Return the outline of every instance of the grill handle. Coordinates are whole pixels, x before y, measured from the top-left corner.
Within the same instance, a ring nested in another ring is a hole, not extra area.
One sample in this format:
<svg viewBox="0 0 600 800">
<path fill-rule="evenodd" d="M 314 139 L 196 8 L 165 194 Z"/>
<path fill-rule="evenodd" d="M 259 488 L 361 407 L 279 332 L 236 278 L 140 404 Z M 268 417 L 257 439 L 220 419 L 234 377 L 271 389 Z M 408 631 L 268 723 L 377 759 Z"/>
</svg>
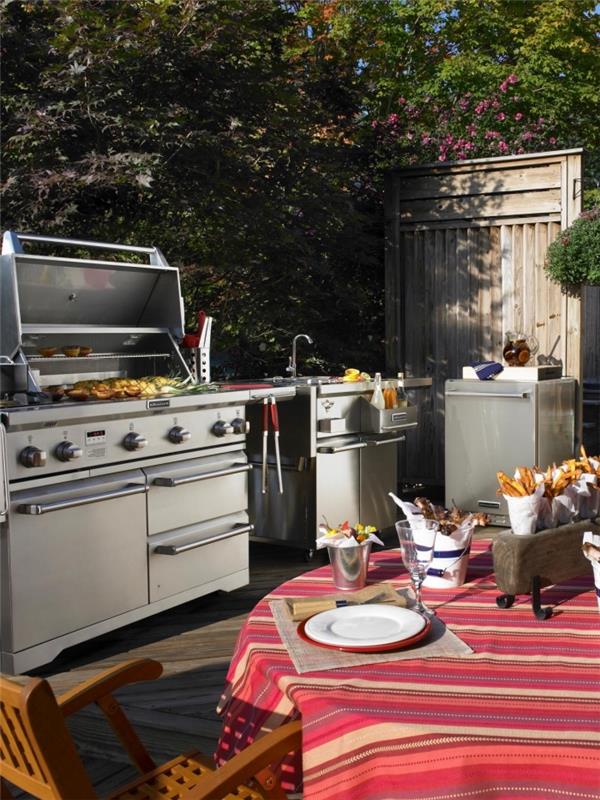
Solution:
<svg viewBox="0 0 600 800">
<path fill-rule="evenodd" d="M 378 446 L 403 442 L 407 439 L 403 434 L 402 436 L 392 438 L 377 440 L 368 440 L 367 445 L 370 446 Z"/>
<path fill-rule="evenodd" d="M 17 512 L 21 514 L 34 515 L 40 515 L 51 512 L 60 511 L 100 502 L 116 499 L 133 495 L 146 493 L 149 487 L 145 484 L 130 483 L 121 488 L 93 495 L 86 495 L 79 497 L 49 503 L 29 504 L 24 504 L 17 506 Z"/>
<path fill-rule="evenodd" d="M 416 422 L 406 424 L 402 423 L 394 425 L 385 426 L 381 426 L 381 432 L 387 431 L 406 430 L 413 428 L 418 427 L 418 423 Z"/>
<path fill-rule="evenodd" d="M 487 397 L 500 398 L 526 399 L 530 396 L 530 392 L 516 392 L 512 393 L 492 392 L 479 392 L 457 391 L 447 392 L 446 397 L 476 397 L 480 399 Z"/>
<path fill-rule="evenodd" d="M 364 448 L 368 446 L 367 441 L 362 441 L 355 442 L 351 444 L 338 447 L 318 447 L 317 450 L 318 453 L 327 454 L 334 454 L 351 450 Z"/>
<path fill-rule="evenodd" d="M 222 469 L 209 472 L 176 478 L 158 477 L 153 480 L 153 485 L 170 488 L 208 479 L 227 476 L 250 471 L 253 465 L 245 464 L 235 464 L 230 468 Z"/>
<path fill-rule="evenodd" d="M 159 248 L 112 243 L 47 236 L 35 234 L 7 232 L 4 236 L 3 245 L 3 254 L 12 253 L 22 253 L 21 241 L 27 241 L 40 242 L 52 244 L 81 247 L 104 250 L 142 254 L 148 255 L 150 264 L 156 266 L 168 266 Z"/>
<path fill-rule="evenodd" d="M 154 548 L 153 553 L 160 555 L 176 556 L 180 554 L 203 546 L 209 544 L 224 540 L 244 533 L 249 533 L 253 531 L 255 527 L 251 524 L 243 525 L 239 524 L 227 532 L 197 541 L 179 545 L 160 545 Z"/>
</svg>

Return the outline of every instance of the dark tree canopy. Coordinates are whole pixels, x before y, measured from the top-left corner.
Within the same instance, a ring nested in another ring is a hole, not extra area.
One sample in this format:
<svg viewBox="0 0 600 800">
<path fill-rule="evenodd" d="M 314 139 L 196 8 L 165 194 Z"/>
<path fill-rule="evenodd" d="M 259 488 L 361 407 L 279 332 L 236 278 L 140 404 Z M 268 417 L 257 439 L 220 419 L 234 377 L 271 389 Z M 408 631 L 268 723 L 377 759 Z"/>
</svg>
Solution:
<svg viewBox="0 0 600 800">
<path fill-rule="evenodd" d="M 510 1 L 380 0 L 59 0 L 32 2 L 13 0 L 3 6 L 3 227 L 44 233 L 160 246 L 171 263 L 182 267 L 190 325 L 196 308 L 203 307 L 216 318 L 216 343 L 237 375 L 281 373 L 293 334 L 310 332 L 317 344 L 305 358 L 317 371 L 352 366 L 373 370 L 383 368 L 383 258 L 382 175 L 387 166 L 582 145 L 593 151 L 588 163 L 592 182 L 597 168 L 600 63 L 594 4 L 577 0 Z"/>
</svg>

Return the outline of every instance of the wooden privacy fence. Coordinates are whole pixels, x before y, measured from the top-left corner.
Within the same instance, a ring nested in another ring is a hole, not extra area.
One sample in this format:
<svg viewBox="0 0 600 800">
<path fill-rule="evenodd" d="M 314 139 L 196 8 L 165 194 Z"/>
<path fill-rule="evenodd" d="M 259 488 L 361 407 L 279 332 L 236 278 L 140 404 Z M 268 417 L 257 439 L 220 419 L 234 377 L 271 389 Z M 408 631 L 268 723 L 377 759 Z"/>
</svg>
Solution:
<svg viewBox="0 0 600 800">
<path fill-rule="evenodd" d="M 417 167 L 390 172 L 386 187 L 386 362 L 389 374 L 401 369 L 409 376 L 433 378 L 431 391 L 419 390 L 420 427 L 417 435 L 410 437 L 405 450 L 404 476 L 410 480 L 442 484 L 444 479 L 444 380 L 461 377 L 462 367 L 474 360 L 502 360 L 502 347 L 506 332 L 521 331 L 535 335 L 540 344 L 538 362 L 563 364 L 563 373 L 580 379 L 582 358 L 582 321 L 580 296 L 569 296 L 547 279 L 544 269 L 545 251 L 560 229 L 572 223 L 581 211 L 581 149 L 567 151 L 466 161 L 458 163 Z"/>
</svg>

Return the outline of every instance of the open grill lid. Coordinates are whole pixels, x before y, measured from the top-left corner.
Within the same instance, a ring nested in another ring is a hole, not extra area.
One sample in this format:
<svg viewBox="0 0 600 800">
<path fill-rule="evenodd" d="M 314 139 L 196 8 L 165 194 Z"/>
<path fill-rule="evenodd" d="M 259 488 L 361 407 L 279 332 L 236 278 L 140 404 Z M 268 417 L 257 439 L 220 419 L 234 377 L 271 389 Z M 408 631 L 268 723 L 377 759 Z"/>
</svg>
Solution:
<svg viewBox="0 0 600 800">
<path fill-rule="evenodd" d="M 102 371 L 101 365 L 122 372 L 130 372 L 123 366 L 133 359 L 150 359 L 146 369 L 138 364 L 137 374 L 149 373 L 159 365 L 162 370 L 176 371 L 188 380 L 192 376 L 178 347 L 178 341 L 183 337 L 184 317 L 178 270 L 168 264 L 158 248 L 65 239 L 10 232 L 4 233 L 0 272 L 2 361 L 7 362 L 26 363 L 47 373 L 63 373 L 66 360 L 72 372 Z M 24 252 L 23 242 L 36 242 L 51 245 L 54 250 L 64 247 L 87 251 L 103 251 L 103 259 L 43 255 Z M 68 359 L 61 355 L 61 349 L 72 345 L 84 345 L 92 349 L 91 359 Z M 148 263 L 136 263 L 126 260 L 107 260 L 104 253 L 143 256 Z M 44 347 L 57 347 L 57 358 L 43 359 L 38 351 Z M 32 388 L 36 390 L 38 381 L 32 376 Z"/>
</svg>

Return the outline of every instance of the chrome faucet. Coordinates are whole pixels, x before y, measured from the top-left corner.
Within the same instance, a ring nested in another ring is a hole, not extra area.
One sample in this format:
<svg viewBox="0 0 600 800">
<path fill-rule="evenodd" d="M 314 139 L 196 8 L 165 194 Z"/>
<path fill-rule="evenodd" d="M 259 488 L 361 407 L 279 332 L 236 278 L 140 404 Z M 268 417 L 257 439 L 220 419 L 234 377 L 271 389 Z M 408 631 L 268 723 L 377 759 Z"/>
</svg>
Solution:
<svg viewBox="0 0 600 800">
<path fill-rule="evenodd" d="M 289 358 L 289 364 L 286 368 L 286 371 L 289 372 L 292 378 L 297 378 L 297 365 L 296 356 L 297 340 L 301 338 L 306 339 L 309 344 L 313 344 L 313 339 L 309 336 L 305 334 L 298 334 L 293 338 L 292 347 L 292 354 Z"/>
</svg>

